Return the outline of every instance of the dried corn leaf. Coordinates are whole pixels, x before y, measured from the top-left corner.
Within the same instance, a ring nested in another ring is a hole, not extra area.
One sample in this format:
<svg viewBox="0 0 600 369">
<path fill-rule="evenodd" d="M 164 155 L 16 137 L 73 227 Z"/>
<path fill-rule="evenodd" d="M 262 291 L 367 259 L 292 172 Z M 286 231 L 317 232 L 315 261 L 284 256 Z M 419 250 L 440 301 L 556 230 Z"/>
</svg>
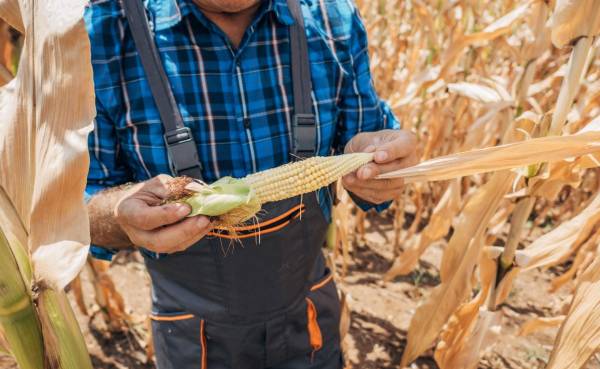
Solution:
<svg viewBox="0 0 600 369">
<path fill-rule="evenodd" d="M 10 81 L 14 77 L 9 69 L 11 64 L 11 59 L 13 47 L 11 40 L 11 37 L 8 24 L 4 22 L 0 18 L 0 86 L 4 85 Z"/>
<path fill-rule="evenodd" d="M 470 243 L 466 253 L 459 266 L 450 280 L 441 284 L 433 289 L 428 299 L 418 307 L 411 321 L 407 335 L 407 345 L 403 354 L 401 362 L 401 367 L 406 366 L 426 350 L 434 341 L 450 317 L 460 304 L 464 302 L 470 293 L 470 277 L 480 250 L 480 238 Z"/>
<path fill-rule="evenodd" d="M 404 178 L 407 183 L 418 181 L 432 181 L 456 178 L 473 174 L 517 168 L 541 162 L 552 162 L 589 154 L 600 151 L 600 131 L 589 131 L 582 133 L 566 136 L 536 138 L 523 142 L 519 142 L 469 151 L 440 157 L 423 162 L 416 166 L 382 174 L 376 178 Z"/>
<path fill-rule="evenodd" d="M 402 359 L 402 364 L 405 365 L 414 360 L 432 344 L 448 319 L 468 297 L 470 293 L 470 279 L 482 246 L 482 239 L 485 229 L 496 210 L 498 204 L 510 187 L 514 175 L 504 172 L 497 172 L 476 194 L 471 197 L 456 221 L 455 230 L 444 254 L 440 272 L 442 283 L 434 289 L 428 299 L 418 307 L 411 321 L 407 335 L 408 341 Z"/>
<path fill-rule="evenodd" d="M 21 15 L 21 10 L 20 5 L 18 0 L 0 0 L 0 18 L 4 19 L 9 25 L 23 33 L 25 28 L 23 22 Z"/>
<path fill-rule="evenodd" d="M 532 39 L 526 41 L 521 50 L 521 59 L 527 61 L 539 58 L 543 52 L 547 51 L 551 46 L 550 33 L 550 28 L 547 21 L 549 12 L 549 7 L 547 2 L 542 0 L 536 0 L 531 6 L 531 10 L 526 18 L 526 22 L 532 34 Z"/>
<path fill-rule="evenodd" d="M 552 279 L 549 292 L 555 292 L 570 281 L 577 275 L 591 264 L 597 256 L 597 250 L 598 240 L 600 237 L 600 233 L 595 232 L 581 247 L 577 252 L 569 269 L 564 273 Z"/>
<path fill-rule="evenodd" d="M 554 317 L 537 317 L 530 319 L 523 324 L 520 329 L 518 335 L 521 336 L 526 336 L 544 329 L 561 326 L 565 319 L 564 315 Z"/>
<path fill-rule="evenodd" d="M 414 238 L 415 242 L 408 248 L 401 253 L 395 260 L 393 265 L 385 275 L 384 280 L 388 281 L 400 275 L 405 275 L 409 273 L 413 270 L 422 254 L 431 243 L 445 236 L 448 232 L 455 216 L 460 209 L 461 203 L 460 185 L 458 180 L 454 180 L 449 185 L 444 194 L 435 208 L 427 226 Z"/>
<path fill-rule="evenodd" d="M 541 197 L 551 201 L 555 201 L 561 190 L 567 185 L 577 188 L 581 181 L 582 167 L 591 163 L 585 159 L 591 155 L 588 155 L 573 161 L 561 161 L 548 164 L 547 172 L 534 178 L 530 179 L 529 185 L 531 196 Z M 593 166 L 600 166 L 599 163 Z"/>
<path fill-rule="evenodd" d="M 478 84 L 472 83 L 462 82 L 457 83 L 450 83 L 447 87 L 450 92 L 456 93 L 463 96 L 483 103 L 495 103 L 506 102 L 505 97 L 507 96 L 502 96 L 502 94 L 496 90 L 490 87 Z"/>
<path fill-rule="evenodd" d="M 459 36 L 445 52 L 443 58 L 442 67 L 439 74 L 439 78 L 443 79 L 447 78 L 451 69 L 455 66 L 459 59 L 466 50 L 467 47 L 478 42 L 482 42 L 491 41 L 510 32 L 512 25 L 524 17 L 527 12 L 530 5 L 529 1 L 525 2 L 489 25 L 480 32 Z"/>
<path fill-rule="evenodd" d="M 453 369 L 457 368 L 466 369 L 473 369 L 478 367 L 479 359 L 485 350 L 490 348 L 498 339 L 501 333 L 502 312 L 498 311 L 477 310 L 477 313 L 472 320 L 475 324 L 468 330 L 468 335 L 461 344 L 456 346 L 460 349 L 453 350 L 454 356 L 437 357 L 436 360 L 441 369 Z"/>
<path fill-rule="evenodd" d="M 96 302 L 105 316 L 105 320 L 112 331 L 122 332 L 127 330 L 130 325 L 131 318 L 126 311 L 123 297 L 117 290 L 113 281 L 108 273 L 109 267 L 109 263 L 105 261 L 96 259 L 88 258 L 87 264 L 91 270 L 95 294 Z"/>
<path fill-rule="evenodd" d="M 600 220 L 600 194 L 598 194 L 590 204 L 580 213 L 534 241 L 526 248 L 518 252 L 516 261 L 519 266 L 527 270 L 543 266 L 548 266 L 553 265 L 563 260 L 570 255 L 574 250 L 577 247 L 588 238 L 594 227 Z"/>
<path fill-rule="evenodd" d="M 586 61 L 590 52 L 592 39 L 588 38 L 582 38 L 577 41 L 575 46 L 572 51 L 567 67 L 567 71 L 562 83 L 559 94 L 553 114 L 550 129 L 548 135 L 560 135 L 568 114 L 571 108 L 575 96 L 580 89 L 581 81 L 585 71 Z"/>
<path fill-rule="evenodd" d="M 9 347 L 8 342 L 7 342 L 1 327 L 0 328 L 0 353 L 3 353 L 8 354 L 9 352 Z"/>
<path fill-rule="evenodd" d="M 554 11 L 551 20 L 552 34 L 551 32 L 552 41 L 556 47 L 561 48 L 577 39 L 581 37 L 592 37 L 600 33 L 600 2 L 596 0 L 556 0 Z"/>
<path fill-rule="evenodd" d="M 521 270 L 519 267 L 513 267 L 506 273 L 496 288 L 496 298 L 494 302 L 494 306 L 496 307 L 504 302 L 508 297 L 512 289 L 512 286 L 515 279 L 519 274 Z"/>
<path fill-rule="evenodd" d="M 496 258 L 490 257 L 484 252 L 481 257 L 479 268 L 481 290 L 474 299 L 461 305 L 449 320 L 447 326 L 440 335 L 440 341 L 437 346 L 434 356 L 437 363 L 441 369 L 450 369 L 459 368 L 470 369 L 477 365 L 483 343 L 488 341 L 492 335 L 488 325 L 491 321 L 487 316 L 489 312 L 480 309 L 485 302 L 496 276 Z"/>
<path fill-rule="evenodd" d="M 600 347 L 600 259 L 597 258 L 593 264 L 589 266 L 583 274 L 575 293 L 564 322 L 560 329 L 546 369 L 577 369 L 583 367 L 587 361 Z"/>
<path fill-rule="evenodd" d="M 0 177 L 0 186 L 5 194 L 0 211 L 11 238 L 18 238 L 22 245 L 27 245 L 32 256 L 35 278 L 57 289 L 61 289 L 76 276 L 86 260 L 89 241 L 89 228 L 83 197 L 88 167 L 87 136 L 93 127 L 92 122 L 95 112 L 89 40 L 82 18 L 85 0 L 48 0 L 42 1 L 22 0 L 18 2 L 3 0 L 0 4 L 0 16 L 18 25 L 18 9 L 27 9 L 31 14 L 23 19 L 25 42 L 16 79 L 0 89 L 0 173 L 12 173 Z"/>
<path fill-rule="evenodd" d="M 342 342 L 349 332 L 351 324 L 351 311 L 348 302 L 347 294 L 342 291 L 340 301 L 341 310 L 340 325 L 340 339 Z"/>
</svg>

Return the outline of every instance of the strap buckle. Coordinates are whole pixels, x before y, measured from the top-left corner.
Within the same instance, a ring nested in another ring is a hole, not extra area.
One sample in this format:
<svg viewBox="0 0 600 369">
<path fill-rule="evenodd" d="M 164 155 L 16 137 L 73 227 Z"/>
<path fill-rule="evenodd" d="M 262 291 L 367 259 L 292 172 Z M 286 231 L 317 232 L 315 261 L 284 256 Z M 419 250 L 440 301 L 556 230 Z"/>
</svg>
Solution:
<svg viewBox="0 0 600 369">
<path fill-rule="evenodd" d="M 315 155 L 316 147 L 317 129 L 315 115 L 313 114 L 295 114 L 293 124 L 294 138 L 293 154 L 297 160 L 298 158 L 302 159 L 311 157 Z"/>
<path fill-rule="evenodd" d="M 184 127 L 166 132 L 163 137 L 166 145 L 172 173 L 176 176 L 184 175 L 194 178 L 201 178 L 202 166 L 199 160 L 196 144 L 189 127 Z"/>
</svg>

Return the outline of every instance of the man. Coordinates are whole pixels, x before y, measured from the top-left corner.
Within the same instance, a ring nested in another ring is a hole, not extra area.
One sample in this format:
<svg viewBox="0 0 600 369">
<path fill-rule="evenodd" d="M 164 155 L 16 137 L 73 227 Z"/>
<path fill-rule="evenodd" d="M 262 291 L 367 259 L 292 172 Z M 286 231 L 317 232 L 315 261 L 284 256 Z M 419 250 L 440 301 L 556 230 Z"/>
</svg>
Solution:
<svg viewBox="0 0 600 369">
<path fill-rule="evenodd" d="M 235 236 L 222 230 L 213 230 L 207 217 L 186 217 L 191 210 L 184 205 L 162 203 L 169 194 L 167 183 L 178 161 L 195 158 L 195 152 L 183 158 L 166 147 L 165 116 L 157 107 L 161 98 L 147 76 L 161 74 L 147 68 L 135 26 L 136 18 L 124 10 L 124 0 L 92 0 L 85 16 L 91 42 L 98 113 L 90 140 L 91 166 L 87 189 L 94 256 L 108 259 L 121 248 L 140 248 L 152 279 L 153 330 L 158 368 L 261 369 L 343 368 L 339 339 L 339 300 L 321 251 L 330 215 L 332 196 L 328 189 L 265 206 L 258 224 L 238 227 Z M 370 76 L 365 28 L 351 0 L 302 0 L 301 9 L 295 9 L 296 0 L 149 0 L 144 2 L 151 36 L 168 80 L 173 110 L 191 133 L 198 155 L 198 176 L 209 183 L 223 176 L 240 177 L 290 162 L 298 152 L 296 133 L 313 145 L 311 155 L 328 155 L 344 152 L 375 152 L 375 161 L 344 178 L 342 183 L 362 209 L 383 209 L 402 189 L 402 180 L 375 180 L 376 175 L 415 164 L 415 140 L 411 134 L 397 129 L 398 124 L 388 106 L 377 97 Z M 307 47 L 304 57 L 293 42 L 299 33 L 291 31 L 304 23 L 300 33 Z M 308 78 L 292 76 L 302 62 L 310 66 Z M 308 104 L 309 114 L 299 115 L 299 99 Z M 300 132 L 297 118 L 309 117 L 307 128 Z M 310 87 L 297 95 L 294 89 L 308 81 Z"/>
</svg>

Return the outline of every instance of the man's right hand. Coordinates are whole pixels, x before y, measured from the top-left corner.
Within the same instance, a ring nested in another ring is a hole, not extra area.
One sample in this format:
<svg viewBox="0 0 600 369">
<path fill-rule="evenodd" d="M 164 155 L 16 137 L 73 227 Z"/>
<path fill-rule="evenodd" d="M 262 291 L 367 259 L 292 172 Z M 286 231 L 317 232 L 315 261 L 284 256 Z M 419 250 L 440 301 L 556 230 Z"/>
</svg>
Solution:
<svg viewBox="0 0 600 369">
<path fill-rule="evenodd" d="M 145 182 L 139 183 L 126 190 L 116 190 L 121 193 L 112 194 L 108 192 L 105 204 L 110 204 L 111 209 L 104 209 L 104 211 L 112 210 L 111 223 L 115 223 L 115 227 L 94 227 L 93 222 L 107 221 L 108 216 L 93 216 L 99 213 L 98 204 L 102 200 L 95 197 L 103 197 L 102 193 L 93 197 L 88 206 L 90 213 L 90 223 L 92 223 L 92 242 L 102 246 L 121 246 L 125 243 L 160 253 L 172 253 L 182 251 L 193 245 L 205 236 L 212 229 L 210 220 L 206 216 L 185 217 L 192 211 L 188 205 L 175 203 L 167 204 L 162 204 L 164 200 L 169 197 L 169 190 L 166 184 L 171 177 L 167 175 L 160 175 Z M 118 232 L 123 234 L 97 234 L 112 228 L 112 233 Z M 126 237 L 128 242 L 123 242 Z M 114 242 L 109 241 L 112 237 Z"/>
</svg>

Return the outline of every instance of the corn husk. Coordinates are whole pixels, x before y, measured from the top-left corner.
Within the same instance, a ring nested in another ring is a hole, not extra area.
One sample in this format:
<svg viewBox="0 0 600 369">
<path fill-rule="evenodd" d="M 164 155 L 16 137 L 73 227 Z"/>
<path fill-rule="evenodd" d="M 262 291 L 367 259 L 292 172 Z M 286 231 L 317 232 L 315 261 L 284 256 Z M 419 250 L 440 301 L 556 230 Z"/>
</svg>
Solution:
<svg viewBox="0 0 600 369">
<path fill-rule="evenodd" d="M 92 122 L 95 110 L 89 40 L 82 18 L 85 0 L 56 0 L 38 1 L 32 0 L 0 1 L 0 16 L 24 32 L 24 44 L 17 75 L 10 83 L 0 89 L 0 173 L 11 173 L 0 177 L 0 221 L 12 252 L 21 267 L 14 278 L 31 279 L 32 290 L 27 293 L 35 302 L 37 318 L 42 328 L 44 344 L 42 348 L 30 338 L 26 343 L 6 336 L 12 351 L 22 349 L 22 345 L 33 352 L 40 349 L 45 353 L 45 364 L 47 368 L 78 369 L 92 368 L 79 328 L 62 289 L 77 275 L 86 260 L 89 242 L 89 225 L 83 195 L 88 167 L 87 136 L 93 127 Z M 33 333 L 21 332 L 20 338 Z M 30 256 L 29 260 L 22 260 L 24 256 Z"/>
</svg>

